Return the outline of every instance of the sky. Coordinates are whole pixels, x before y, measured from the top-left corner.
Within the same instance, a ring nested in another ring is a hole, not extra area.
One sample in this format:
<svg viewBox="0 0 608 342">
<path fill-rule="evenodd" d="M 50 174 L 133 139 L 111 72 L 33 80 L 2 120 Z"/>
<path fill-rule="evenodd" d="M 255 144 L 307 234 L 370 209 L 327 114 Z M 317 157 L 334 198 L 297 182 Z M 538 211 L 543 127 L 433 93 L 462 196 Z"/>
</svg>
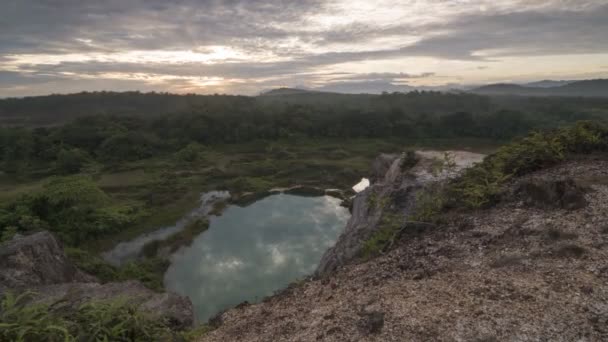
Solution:
<svg viewBox="0 0 608 342">
<path fill-rule="evenodd" d="M 608 0 L 268 0 L 1 0 L 0 5 L 0 98 L 86 91 L 164 91 L 176 93 L 220 93 L 252 95 L 276 87 L 299 87 L 346 92 L 407 90 L 411 87 L 446 87 L 505 82 L 521 83 L 545 79 L 575 79 L 608 78 Z"/>
</svg>

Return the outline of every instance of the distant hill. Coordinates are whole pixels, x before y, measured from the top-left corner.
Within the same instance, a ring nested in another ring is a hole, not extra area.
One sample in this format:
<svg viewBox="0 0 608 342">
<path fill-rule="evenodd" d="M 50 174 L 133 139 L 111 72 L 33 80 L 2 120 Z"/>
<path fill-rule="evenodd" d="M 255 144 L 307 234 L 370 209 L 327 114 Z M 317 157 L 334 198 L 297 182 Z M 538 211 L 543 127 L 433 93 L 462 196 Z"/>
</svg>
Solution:
<svg viewBox="0 0 608 342">
<path fill-rule="evenodd" d="M 608 79 L 597 79 L 595 80 L 590 80 L 576 81 L 563 85 L 551 87 L 525 86 L 513 84 L 493 84 L 475 88 L 471 92 L 484 95 L 507 95 L 530 96 L 565 96 L 588 97 L 608 97 Z"/>
<path fill-rule="evenodd" d="M 568 80 L 544 80 L 540 81 L 533 82 L 527 83 L 522 85 L 526 87 L 543 88 L 550 88 L 562 86 L 575 82 L 576 81 Z"/>
<path fill-rule="evenodd" d="M 334 82 L 316 89 L 321 91 L 338 93 L 349 94 L 380 94 L 384 92 L 400 92 L 404 93 L 416 90 L 416 88 L 406 85 L 399 85 L 384 81 L 349 81 L 347 82 Z"/>
<path fill-rule="evenodd" d="M 316 91 L 307 89 L 282 87 L 282 88 L 273 89 L 268 91 L 263 92 L 258 96 L 274 96 L 295 95 L 302 94 L 315 93 L 319 93 Z"/>
</svg>

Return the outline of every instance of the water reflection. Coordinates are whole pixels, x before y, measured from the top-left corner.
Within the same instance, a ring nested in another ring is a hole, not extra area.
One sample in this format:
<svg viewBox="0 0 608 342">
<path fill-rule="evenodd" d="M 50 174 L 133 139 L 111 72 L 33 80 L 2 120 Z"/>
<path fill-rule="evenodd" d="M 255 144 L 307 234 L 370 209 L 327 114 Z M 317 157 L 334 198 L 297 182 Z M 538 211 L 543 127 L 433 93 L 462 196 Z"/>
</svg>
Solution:
<svg viewBox="0 0 608 342">
<path fill-rule="evenodd" d="M 347 209 L 340 206 L 340 200 L 330 197 L 301 197 L 281 194 L 268 197 L 244 208 L 233 206 L 229 207 L 221 217 L 211 219 L 210 229 L 195 239 L 190 247 L 178 251 L 172 258 L 172 263 L 165 276 L 165 284 L 168 289 L 190 297 L 194 305 L 199 321 L 205 321 L 218 312 L 246 300 L 251 302 L 266 296 L 296 280 L 313 272 L 323 253 L 332 246 L 345 225 L 350 215 Z"/>
<path fill-rule="evenodd" d="M 200 199 L 200 205 L 182 218 L 173 225 L 161 228 L 149 233 L 143 234 L 130 241 L 120 242 L 110 250 L 102 253 L 102 257 L 108 262 L 116 266 L 119 266 L 129 261 L 136 259 L 145 245 L 150 242 L 158 240 L 165 240 L 170 236 L 182 230 L 193 219 L 206 217 L 212 209 L 214 204 L 218 201 L 226 199 L 230 197 L 229 191 L 212 191 L 201 194 Z"/>
</svg>

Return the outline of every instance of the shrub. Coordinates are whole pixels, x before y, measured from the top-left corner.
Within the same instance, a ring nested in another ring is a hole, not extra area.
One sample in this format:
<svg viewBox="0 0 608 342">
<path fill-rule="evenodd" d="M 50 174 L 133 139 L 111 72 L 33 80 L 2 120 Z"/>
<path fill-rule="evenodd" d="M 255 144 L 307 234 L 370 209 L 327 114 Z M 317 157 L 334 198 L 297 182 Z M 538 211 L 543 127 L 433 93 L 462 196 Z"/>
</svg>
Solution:
<svg viewBox="0 0 608 342">
<path fill-rule="evenodd" d="M 401 215 L 394 213 L 384 213 L 381 218 L 376 232 L 367 240 L 364 243 L 362 253 L 363 258 L 368 259 L 383 252 L 397 237 L 399 231 L 405 223 Z"/>
<path fill-rule="evenodd" d="M 150 259 L 145 259 L 128 263 L 120 268 L 118 272 L 118 280 L 128 280 L 135 279 L 140 281 L 147 287 L 156 291 L 161 291 L 164 289 L 163 278 L 165 272 L 171 263 L 167 260 L 159 258 L 148 258 Z"/>
<path fill-rule="evenodd" d="M 467 170 L 459 177 L 452 182 L 448 188 L 449 205 L 454 207 L 475 208 L 485 207 L 496 202 L 506 181 L 513 177 L 520 176 L 558 163 L 568 158 L 571 153 L 587 153 L 606 150 L 608 145 L 608 129 L 599 123 L 589 122 L 579 122 L 573 126 L 544 133 L 535 132 L 524 138 L 501 148 L 494 154 L 488 157 L 481 163 Z"/>
<path fill-rule="evenodd" d="M 159 319 L 150 316 L 124 300 L 102 301 L 86 303 L 75 310 L 55 310 L 47 304 L 33 304 L 29 302 L 34 293 L 24 293 L 18 296 L 8 292 L 2 298 L 0 309 L 0 340 L 21 342 L 34 341 L 75 341 L 163 341 L 170 340 L 173 333 L 165 323 Z"/>
<path fill-rule="evenodd" d="M 56 169 L 62 174 L 71 174 L 80 172 L 81 170 L 90 159 L 86 151 L 79 149 L 76 148 L 72 149 L 61 149 L 57 155 L 56 165 Z"/>
<path fill-rule="evenodd" d="M 119 270 L 98 256 L 81 249 L 75 248 L 66 248 L 65 250 L 67 255 L 72 262 L 74 262 L 77 267 L 85 272 L 98 278 L 102 283 L 113 281 L 117 281 L 119 278 Z"/>
<path fill-rule="evenodd" d="M 178 161 L 188 163 L 193 163 L 202 160 L 203 158 L 204 147 L 200 143 L 192 142 L 182 149 L 175 153 L 175 159 Z"/>
<path fill-rule="evenodd" d="M 50 314 L 48 305 L 38 304 L 34 304 L 26 305 L 33 294 L 29 292 L 25 292 L 17 296 L 10 292 L 4 294 L 0 306 L 0 340 L 5 341 L 25 342 L 28 341 L 75 341 L 74 337 L 68 329 L 69 323 L 61 317 Z"/>
<path fill-rule="evenodd" d="M 405 152 L 401 161 L 400 167 L 402 171 L 404 171 L 408 170 L 413 167 L 418 163 L 419 159 L 414 150 L 409 150 Z"/>
</svg>

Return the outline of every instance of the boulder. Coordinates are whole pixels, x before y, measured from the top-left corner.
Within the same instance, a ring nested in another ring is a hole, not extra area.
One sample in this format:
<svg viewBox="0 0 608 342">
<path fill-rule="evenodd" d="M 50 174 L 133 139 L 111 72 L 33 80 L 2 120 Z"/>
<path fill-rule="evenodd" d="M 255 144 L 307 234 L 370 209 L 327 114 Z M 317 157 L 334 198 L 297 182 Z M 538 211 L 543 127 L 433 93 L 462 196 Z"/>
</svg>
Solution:
<svg viewBox="0 0 608 342">
<path fill-rule="evenodd" d="M 157 293 L 147 288 L 138 281 L 128 281 L 102 284 L 96 283 L 69 283 L 40 286 L 29 289 L 36 294 L 33 301 L 39 303 L 46 303 L 59 310 L 75 310 L 83 304 L 91 301 L 122 300 L 136 306 L 141 310 L 156 318 L 161 318 L 173 328 L 178 330 L 192 327 L 194 314 L 191 301 L 187 298 L 171 293 Z"/>
<path fill-rule="evenodd" d="M 18 292 L 31 291 L 34 295 L 33 301 L 47 303 L 57 310 L 74 310 L 86 302 L 104 300 L 125 300 L 137 306 L 143 311 L 148 312 L 153 316 L 165 319 L 171 326 L 177 329 L 192 327 L 194 317 L 192 305 L 189 299 L 172 293 L 157 293 L 147 288 L 138 281 L 130 281 L 101 284 L 97 282 L 95 277 L 86 274 L 78 269 L 66 256 L 59 242 L 51 233 L 44 231 L 32 235 L 16 237 L 0 246 L 0 297 L 3 292 L 10 291 Z"/>
<path fill-rule="evenodd" d="M 578 185 L 572 178 L 565 178 L 561 179 L 536 179 L 524 181 L 518 184 L 514 193 L 517 199 L 521 200 L 526 205 L 541 208 L 558 208 L 570 210 L 580 209 L 586 206 L 587 202 L 585 198 L 586 189 Z"/>
<path fill-rule="evenodd" d="M 396 159 L 399 158 L 399 154 L 386 154 L 382 153 L 372 162 L 372 173 L 370 178 L 370 182 L 374 183 L 384 178 L 387 172 Z"/>
<path fill-rule="evenodd" d="M 31 235 L 16 237 L 0 246 L 0 289 L 13 288 L 22 288 L 35 286 L 73 282 L 93 282 L 95 278 L 80 271 L 66 256 L 59 241 L 49 232 L 43 231 Z"/>
</svg>

